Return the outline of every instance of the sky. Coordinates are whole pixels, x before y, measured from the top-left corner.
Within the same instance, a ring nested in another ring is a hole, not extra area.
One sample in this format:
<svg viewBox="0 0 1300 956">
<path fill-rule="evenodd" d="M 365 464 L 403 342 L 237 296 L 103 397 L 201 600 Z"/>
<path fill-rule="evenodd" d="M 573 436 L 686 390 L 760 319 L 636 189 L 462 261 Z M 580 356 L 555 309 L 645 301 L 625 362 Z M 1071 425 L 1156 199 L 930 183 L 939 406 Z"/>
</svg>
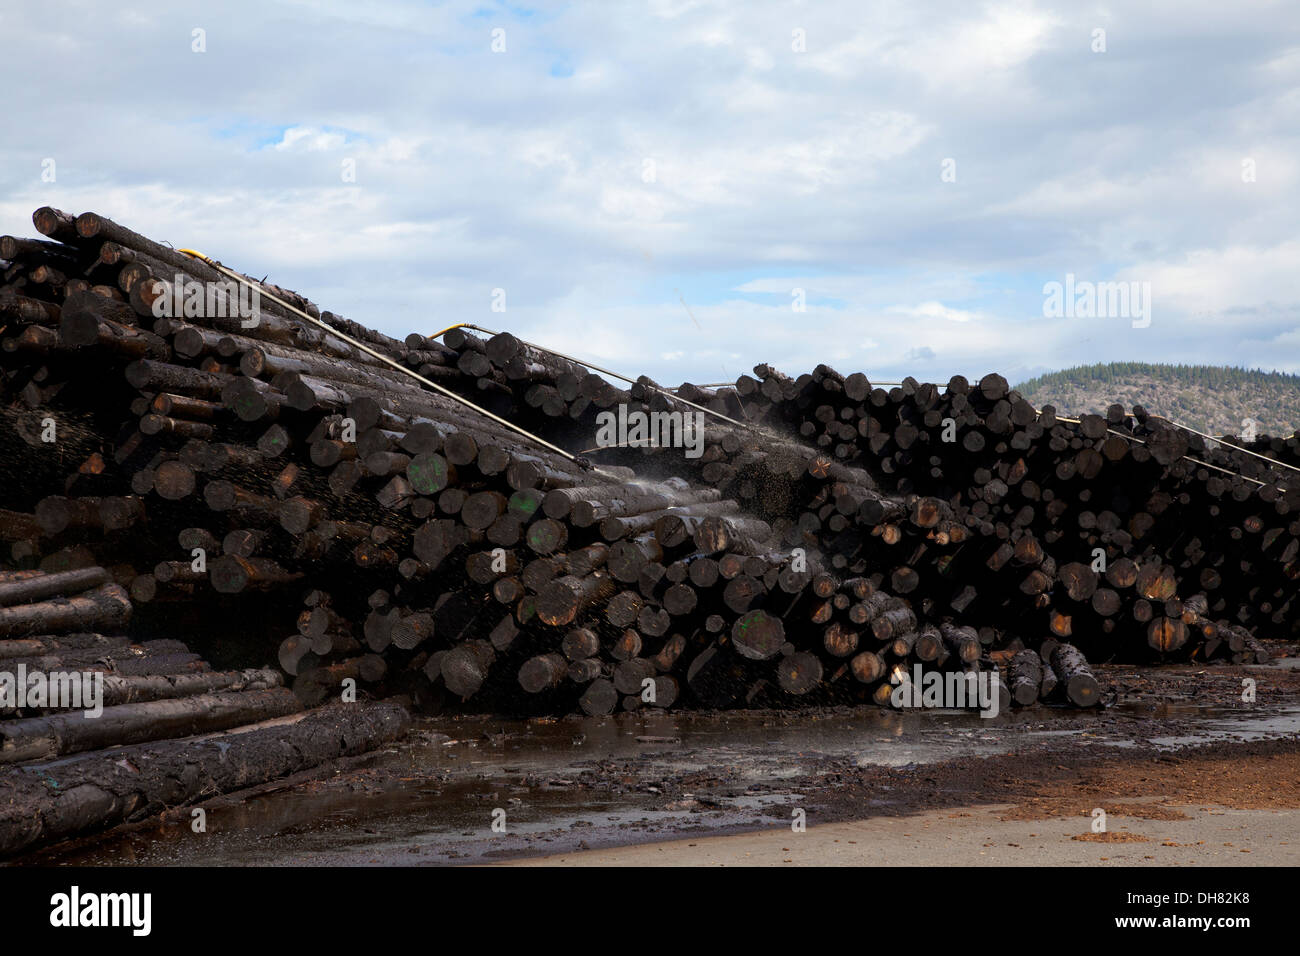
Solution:
<svg viewBox="0 0 1300 956">
<path fill-rule="evenodd" d="M 1045 371 L 1104 360 L 1228 364 L 1300 372 L 1300 5 L 1293 2 L 751 2 L 429 3 L 398 0 L 232 0 L 228 3 L 7 0 L 0 4 L 0 233 L 32 236 L 31 211 L 46 203 L 76 214 L 91 209 L 154 239 L 197 249 L 231 266 L 301 292 L 323 307 L 400 337 L 468 321 L 663 384 L 729 382 L 763 361 L 796 375 L 823 363 L 882 382 L 1001 372 L 1014 382 Z M 1127 306 L 1111 291 L 1090 311 L 1087 293 L 1110 282 L 1131 293 Z"/>
</svg>

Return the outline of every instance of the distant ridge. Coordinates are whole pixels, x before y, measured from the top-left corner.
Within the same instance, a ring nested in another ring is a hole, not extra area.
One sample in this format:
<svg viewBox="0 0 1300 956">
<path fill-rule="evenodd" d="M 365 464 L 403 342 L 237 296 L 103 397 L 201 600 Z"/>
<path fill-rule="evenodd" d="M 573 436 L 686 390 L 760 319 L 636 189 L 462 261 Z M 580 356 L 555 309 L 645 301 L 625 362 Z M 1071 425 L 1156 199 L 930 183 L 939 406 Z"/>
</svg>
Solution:
<svg viewBox="0 0 1300 956">
<path fill-rule="evenodd" d="M 1242 435 L 1244 419 L 1256 420 L 1258 433 L 1287 437 L 1300 428 L 1300 375 L 1244 369 L 1236 367 L 1115 362 L 1074 367 L 1033 378 L 1014 386 L 1035 407 L 1050 403 L 1067 416 L 1091 411 L 1102 413 L 1115 401 L 1125 406 L 1127 412 L 1136 404 L 1213 435 Z"/>
</svg>

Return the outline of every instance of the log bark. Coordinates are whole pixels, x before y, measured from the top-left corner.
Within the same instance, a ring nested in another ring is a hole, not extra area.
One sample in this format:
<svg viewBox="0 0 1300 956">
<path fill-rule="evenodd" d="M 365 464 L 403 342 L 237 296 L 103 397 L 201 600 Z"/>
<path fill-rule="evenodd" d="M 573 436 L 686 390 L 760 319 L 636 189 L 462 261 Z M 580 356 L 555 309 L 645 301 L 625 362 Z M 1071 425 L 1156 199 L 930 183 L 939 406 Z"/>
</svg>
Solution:
<svg viewBox="0 0 1300 956">
<path fill-rule="evenodd" d="M 170 741 L 132 746 L 121 750 L 88 754 L 63 761 L 58 769 L 60 786 L 52 789 L 35 773 L 12 777 L 9 798 L 0 805 L 0 855 L 11 855 L 40 845 L 151 816 L 169 808 L 187 806 L 219 794 L 233 792 L 312 768 L 335 758 L 359 754 L 399 738 L 411 725 L 405 709 L 390 703 L 340 705 L 309 714 L 292 723 L 199 740 Z"/>
<path fill-rule="evenodd" d="M 101 715 L 93 719 L 80 712 L 0 722 L 0 764 L 36 760 L 116 746 L 222 730 L 290 714 L 300 709 L 299 701 L 286 688 L 215 693 L 177 699 L 125 704 L 105 708 Z"/>
<path fill-rule="evenodd" d="M 91 631 L 122 626 L 130 618 L 132 607 L 127 591 L 117 584 L 110 583 L 100 585 L 75 596 L 54 598 L 21 605 L 0 608 L 0 637 L 10 637 L 36 633 L 52 633 L 65 630 Z"/>
<path fill-rule="evenodd" d="M 26 604 L 52 597 L 74 595 L 110 582 L 110 574 L 103 567 L 92 567 L 53 574 L 38 573 L 34 576 L 11 581 L 0 581 L 0 607 Z"/>
<path fill-rule="evenodd" d="M 1069 644 L 1060 644 L 1051 653 L 1051 665 L 1058 681 L 1058 686 L 1072 703 L 1081 707 L 1095 706 L 1100 703 L 1100 685 L 1090 669 L 1086 660 L 1076 647 Z"/>
</svg>

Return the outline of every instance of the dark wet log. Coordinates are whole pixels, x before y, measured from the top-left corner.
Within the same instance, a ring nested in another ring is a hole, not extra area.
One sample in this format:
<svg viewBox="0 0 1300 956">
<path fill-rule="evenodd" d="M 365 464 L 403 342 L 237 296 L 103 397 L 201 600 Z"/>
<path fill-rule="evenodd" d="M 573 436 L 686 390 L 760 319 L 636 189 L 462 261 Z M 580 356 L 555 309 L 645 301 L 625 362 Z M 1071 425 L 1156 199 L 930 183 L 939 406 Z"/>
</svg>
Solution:
<svg viewBox="0 0 1300 956">
<path fill-rule="evenodd" d="M 375 654 L 367 654 L 359 657 L 357 666 L 360 679 L 364 682 L 370 684 L 378 683 L 384 679 L 388 671 L 387 663 L 383 657 Z"/>
<path fill-rule="evenodd" d="M 575 661 L 568 667 L 567 678 L 574 683 L 586 685 L 597 679 L 604 673 L 605 667 L 598 658 L 591 658 L 583 660 Z"/>
<path fill-rule="evenodd" d="M 0 540 L 14 542 L 27 542 L 36 540 L 44 534 L 44 530 L 34 515 L 0 508 Z M 14 580 L 6 577 L 0 576 L 0 580 Z"/>
<path fill-rule="evenodd" d="M 1098 588 L 1092 595 L 1091 604 L 1093 611 L 1101 617 L 1111 617 L 1118 613 L 1122 605 L 1121 598 L 1117 592 L 1108 588 Z"/>
<path fill-rule="evenodd" d="M 110 674 L 103 678 L 103 703 L 105 707 L 133 703 L 184 698 L 202 694 L 271 689 L 283 686 L 283 677 L 276 670 L 252 668 L 239 671 L 219 671 L 195 673 L 126 676 Z"/>
<path fill-rule="evenodd" d="M 214 553 L 219 550 L 220 544 L 217 538 L 205 528 L 184 528 L 178 535 L 178 544 L 184 551 L 191 551 L 196 548 L 200 548 L 209 553 Z"/>
<path fill-rule="evenodd" d="M 70 528 L 96 528 L 102 525 L 100 510 L 100 499 L 95 497 L 73 498 L 57 495 L 42 499 L 36 506 L 34 517 L 46 535 L 56 535 Z"/>
<path fill-rule="evenodd" d="M 557 552 L 564 548 L 568 540 L 568 533 L 567 526 L 560 522 L 548 518 L 535 521 L 526 529 L 525 540 L 529 548 L 538 555 L 549 555 Z"/>
<path fill-rule="evenodd" d="M 570 661 L 578 661 L 596 657 L 600 651 L 600 641 L 595 632 L 587 628 L 576 628 L 567 633 L 562 642 L 562 650 L 566 658 Z"/>
<path fill-rule="evenodd" d="M 900 498 L 884 496 L 878 493 L 870 493 L 862 497 L 857 514 L 859 520 L 868 525 L 879 525 L 900 520 L 908 515 L 908 508 L 905 502 Z"/>
<path fill-rule="evenodd" d="M 410 650 L 418 646 L 425 641 L 433 637 L 435 628 L 433 615 L 425 612 L 417 612 L 403 617 L 393 625 L 390 635 L 392 645 L 404 650 Z"/>
<path fill-rule="evenodd" d="M 1138 571 L 1136 564 L 1130 559 L 1125 556 L 1110 563 L 1105 572 L 1106 581 L 1117 589 L 1132 587 L 1136 582 Z"/>
<path fill-rule="evenodd" d="M 277 656 L 281 669 L 292 676 L 296 676 L 319 665 L 321 658 L 312 650 L 313 638 L 298 633 L 284 639 L 278 649 Z"/>
<path fill-rule="evenodd" d="M 486 679 L 488 672 L 497 657 L 490 643 L 476 640 L 466 642 L 450 649 L 441 661 L 441 677 L 448 690 L 466 699 L 476 694 Z"/>
<path fill-rule="evenodd" d="M 662 672 L 668 672 L 675 668 L 688 646 L 687 638 L 681 634 L 674 634 L 665 642 L 657 654 L 653 655 L 650 659 L 657 669 Z"/>
<path fill-rule="evenodd" d="M 251 423 L 266 420 L 273 420 L 279 417 L 283 406 L 288 404 L 286 394 L 255 379 L 231 377 L 224 382 L 220 395 L 223 406 L 231 411 L 242 421 Z"/>
<path fill-rule="evenodd" d="M 0 294 L 0 317 L 28 323 L 35 323 L 57 327 L 61 316 L 61 306 L 39 299 L 19 295 L 8 289 L 1 289 Z"/>
<path fill-rule="evenodd" d="M 457 473 L 444 457 L 436 453 L 429 452 L 415 455 L 406 468 L 406 477 L 415 493 L 425 495 L 436 494 L 457 481 Z"/>
<path fill-rule="evenodd" d="M 207 571 L 194 571 L 194 561 L 161 561 L 153 566 L 153 577 L 161 584 L 192 584 L 207 580 Z"/>
<path fill-rule="evenodd" d="M 741 656 L 755 660 L 769 660 L 780 654 L 786 639 L 782 620 L 760 609 L 743 614 L 735 621 L 731 633 L 732 644 Z"/>
<path fill-rule="evenodd" d="M 651 687 L 657 672 L 652 662 L 645 658 L 633 657 L 618 664 L 614 669 L 613 682 L 615 689 L 621 694 L 639 697 L 647 688 L 646 682 L 649 681 Z"/>
<path fill-rule="evenodd" d="M 208 400 L 216 400 L 221 398 L 222 389 L 233 380 L 233 376 L 203 372 L 197 369 L 146 359 L 140 359 L 125 367 L 126 380 L 135 388 L 143 390 L 165 391 L 179 393 Z"/>
<path fill-rule="evenodd" d="M 411 725 L 405 709 L 388 703 L 337 706 L 303 716 L 300 720 L 261 729 L 197 740 L 168 741 L 76 757 L 61 763 L 62 787 L 50 788 L 34 774 L 14 778 L 11 806 L 22 807 L 21 813 L 0 813 L 0 855 L 9 855 L 40 844 L 78 835 L 245 788 L 305 770 L 332 759 L 361 753 L 400 737 Z"/>
<path fill-rule="evenodd" d="M 0 660 L 11 661 L 24 658 L 31 660 L 67 661 L 69 665 L 91 664 L 105 654 L 127 648 L 130 644 L 130 639 L 124 636 L 92 633 L 70 633 L 55 636 L 41 635 L 0 641 Z M 178 641 L 168 646 L 183 647 Z M 94 669 L 104 669 L 101 665 Z"/>
<path fill-rule="evenodd" d="M 109 574 L 103 567 L 93 567 L 59 573 L 49 574 L 37 572 L 31 576 L 7 581 L 0 580 L 0 607 L 25 604 L 53 597 L 77 594 L 108 583 L 111 579 Z"/>
<path fill-rule="evenodd" d="M 1175 571 L 1172 567 L 1153 561 L 1141 568 L 1138 572 L 1134 587 L 1142 597 L 1149 600 L 1162 602 L 1174 596 L 1177 588 L 1177 579 Z"/>
<path fill-rule="evenodd" d="M 982 647 L 975 629 L 967 626 L 956 626 L 949 624 L 941 624 L 940 629 L 943 640 L 949 651 L 964 663 L 971 663 L 976 661 L 981 657 Z"/>
<path fill-rule="evenodd" d="M 679 486 L 685 483 L 664 483 L 657 485 L 638 485 L 630 487 L 621 485 L 587 486 L 557 489 L 550 491 L 543 502 L 543 509 L 547 516 L 556 519 L 570 518 L 577 527 L 589 527 L 608 517 L 622 517 L 696 503 L 718 502 L 722 494 L 714 488 L 694 489 Z"/>
<path fill-rule="evenodd" d="M 57 350 L 69 348 L 55 331 L 42 326 L 32 325 L 24 329 L 16 336 L 0 338 L 0 348 L 5 352 L 26 352 L 41 356 L 46 356 Z"/>
<path fill-rule="evenodd" d="M 1008 665 L 1008 684 L 1013 699 L 1019 706 L 1029 706 L 1038 701 L 1043 681 L 1043 663 L 1038 653 L 1031 650 L 1022 650 L 1013 656 Z"/>
<path fill-rule="evenodd" d="M 766 593 L 766 588 L 761 581 L 747 574 L 739 574 L 731 579 L 723 590 L 722 597 L 724 605 L 732 612 L 743 615 L 761 601 Z"/>
<path fill-rule="evenodd" d="M 632 628 L 627 628 L 614 639 L 609 649 L 609 654 L 615 661 L 624 661 L 639 656 L 642 651 L 642 639 L 638 631 Z"/>
<path fill-rule="evenodd" d="M 1072 644 L 1060 644 L 1051 652 L 1051 666 L 1058 680 L 1058 686 L 1071 702 L 1078 706 L 1089 707 L 1100 703 L 1100 684 L 1092 673 L 1085 658 Z"/>
<path fill-rule="evenodd" d="M 178 501 L 190 496 L 196 488 L 196 479 L 193 469 L 179 461 L 164 461 L 153 472 L 153 489 L 163 498 L 169 501 Z"/>
<path fill-rule="evenodd" d="M 245 558 L 232 555 L 221 555 L 208 563 L 209 578 L 215 591 L 224 594 L 236 594 L 248 589 L 259 590 L 273 589 L 303 578 L 303 572 L 290 570 L 267 558 Z"/>
<path fill-rule="evenodd" d="M 887 669 L 885 662 L 877 653 L 870 651 L 863 651 L 853 657 L 850 661 L 850 669 L 855 679 L 864 684 L 873 684 L 885 677 Z"/>
<path fill-rule="evenodd" d="M 46 259 L 64 261 L 73 269 L 77 261 L 71 249 L 65 245 L 55 242 L 4 235 L 0 237 L 0 260 L 16 260 L 20 258 L 30 261 L 37 261 Z"/>
<path fill-rule="evenodd" d="M 783 658 L 778 666 L 778 680 L 782 690 L 795 695 L 805 695 L 820 685 L 823 675 L 823 668 L 820 659 L 810 652 L 800 651 Z"/>
<path fill-rule="evenodd" d="M 150 413 L 141 418 L 140 429 L 144 435 L 168 434 L 183 438 L 208 439 L 214 437 L 215 429 L 209 424 L 176 419 L 154 413 Z"/>
<path fill-rule="evenodd" d="M 938 660 L 946 653 L 942 636 L 938 628 L 932 625 L 924 625 L 917 633 L 913 646 L 913 652 L 917 659 L 923 661 L 933 661 Z"/>
<path fill-rule="evenodd" d="M 858 631 L 838 621 L 834 621 L 823 630 L 823 646 L 828 654 L 834 657 L 841 658 L 849 657 L 857 651 L 861 639 Z"/>
<path fill-rule="evenodd" d="M 121 327 L 132 327 L 137 333 L 148 334 L 151 339 L 162 341 L 161 337 L 144 331 L 141 327 L 140 318 L 128 304 L 117 299 L 87 291 L 72 293 L 65 298 L 60 308 L 59 326 L 62 337 L 70 344 L 80 346 L 94 344 L 99 336 L 99 326 L 103 321 Z"/>
<path fill-rule="evenodd" d="M 76 242 L 79 237 L 76 227 L 76 217 L 47 205 L 37 209 L 33 214 L 32 219 L 37 231 L 48 238 L 61 243 Z"/>
<path fill-rule="evenodd" d="M 163 272 L 155 278 L 171 284 L 177 276 L 206 283 L 205 321 L 232 331 L 250 331 L 238 309 L 241 293 L 239 285 L 204 262 L 152 241 L 95 213 L 84 213 L 75 219 L 75 233 L 69 240 L 101 249 L 104 242 L 113 242 L 136 251 L 135 261 L 144 259 L 153 263 L 150 273 Z M 374 361 L 335 337 L 314 327 L 304 328 L 305 323 L 266 297 L 261 297 L 256 322 L 251 328 L 258 336 L 291 344 L 312 345 L 337 352 L 356 361 Z M 262 282 L 262 288 L 310 314 L 319 311 L 302 297 L 274 285 Z"/>
<path fill-rule="evenodd" d="M 0 637 L 9 637 L 37 633 L 47 634 L 66 630 L 91 631 L 122 626 L 130 617 L 132 608 L 128 592 L 118 584 L 107 583 L 71 597 L 61 597 L 25 604 L 0 608 Z"/>
<path fill-rule="evenodd" d="M 1091 599 L 1098 586 L 1098 576 L 1089 566 L 1078 562 L 1073 562 L 1061 566 L 1058 571 L 1057 579 L 1060 584 L 1064 585 L 1066 593 L 1073 601 L 1083 601 Z"/>
<path fill-rule="evenodd" d="M 225 339 L 232 342 L 242 353 L 239 363 L 240 372 L 254 378 L 269 377 L 283 373 L 300 373 L 333 382 L 363 386 L 374 389 L 408 389 L 416 384 L 412 379 L 388 368 L 340 362 L 336 356 L 327 356 L 290 347 L 261 342 L 235 335 L 226 335 Z M 179 352 L 182 343 L 178 341 L 177 346 Z"/>
<path fill-rule="evenodd" d="M 361 677 L 360 671 L 361 657 L 355 657 L 344 661 L 322 665 L 305 671 L 294 681 L 292 692 L 304 707 L 317 707 L 331 698 L 340 698 L 346 704 Z"/>
<path fill-rule="evenodd" d="M 569 673 L 569 663 L 559 654 L 549 653 L 535 656 L 524 662 L 518 673 L 518 682 L 526 693 L 535 694 L 559 685 Z"/>
<path fill-rule="evenodd" d="M 619 702 L 619 694 L 612 682 L 602 677 L 591 681 L 579 700 L 579 705 L 586 714 L 593 716 L 600 716 L 612 713 Z"/>
<path fill-rule="evenodd" d="M 580 612 L 613 595 L 616 590 L 616 584 L 608 574 L 602 571 L 596 571 L 586 577 L 580 578 L 574 575 L 567 575 L 547 583 L 537 596 L 536 611 L 539 619 L 549 625 L 559 627 L 565 626 L 573 622 Z"/>
<path fill-rule="evenodd" d="M 295 713 L 301 706 L 292 693 L 283 688 L 270 689 L 206 694 L 178 699 L 126 704 L 104 708 L 103 713 L 91 720 L 82 712 L 0 722 L 0 762 L 8 763 L 42 759 L 117 746 L 223 730 Z"/>
<path fill-rule="evenodd" d="M 1147 643 L 1155 650 L 1162 654 L 1174 651 L 1186 644 L 1189 634 L 1187 624 L 1179 617 L 1157 617 L 1149 622 L 1147 629 Z"/>
<path fill-rule="evenodd" d="M 470 495 L 460 507 L 460 516 L 465 525 L 471 529 L 484 531 L 507 511 L 509 501 L 503 494 L 493 491 L 485 491 Z"/>
<path fill-rule="evenodd" d="M 871 621 L 872 632 L 879 641 L 891 640 L 898 635 L 915 632 L 917 628 L 917 621 L 916 616 L 912 609 L 904 605 L 899 605 L 883 611 Z"/>
<path fill-rule="evenodd" d="M 300 496 L 295 496 L 280 503 L 277 509 L 279 525 L 290 534 L 301 535 L 321 522 L 326 516 L 325 507 L 319 502 Z"/>
<path fill-rule="evenodd" d="M 637 581 L 641 573 L 647 566 L 660 564 L 664 558 L 663 549 L 652 535 L 644 535 L 637 538 L 615 542 L 608 550 L 605 563 L 614 579 L 624 583 L 632 583 Z"/>
<path fill-rule="evenodd" d="M 207 482 L 204 488 L 204 499 L 209 508 L 218 512 L 237 511 L 247 513 L 259 513 L 269 519 L 277 515 L 279 511 L 279 503 L 275 499 L 260 495 L 225 480 L 216 480 Z"/>
<path fill-rule="evenodd" d="M 164 339 L 152 333 L 85 312 L 71 312 L 65 307 L 60 327 L 60 341 L 65 345 L 76 348 L 92 346 L 128 359 L 146 359 L 166 361 L 171 355 L 171 348 Z"/>
</svg>

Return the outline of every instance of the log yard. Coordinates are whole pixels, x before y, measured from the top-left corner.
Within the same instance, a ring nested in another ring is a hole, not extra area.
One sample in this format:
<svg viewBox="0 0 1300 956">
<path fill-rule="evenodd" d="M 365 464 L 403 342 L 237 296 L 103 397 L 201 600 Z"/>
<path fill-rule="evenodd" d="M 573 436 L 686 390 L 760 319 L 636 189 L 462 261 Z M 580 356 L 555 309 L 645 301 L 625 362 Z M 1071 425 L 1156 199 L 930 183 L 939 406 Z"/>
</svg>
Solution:
<svg viewBox="0 0 1300 956">
<path fill-rule="evenodd" d="M 222 916 L 254 917 L 280 900 L 384 899 L 396 917 L 438 903 L 482 921 L 491 882 L 520 869 L 914 867 L 941 879 L 979 867 L 1050 868 L 1055 900 L 1089 900 L 1079 928 L 1253 929 L 1281 910 L 1273 869 L 1300 863 L 1300 333 L 1296 323 L 1294 128 L 1259 105 L 1274 95 L 1294 112 L 1297 18 L 1273 9 L 1201 72 L 1147 48 L 1219 36 L 1212 11 L 1173 26 L 1155 3 L 1113 18 L 1052 3 L 989 9 L 704 4 L 420 5 L 393 1 L 359 9 L 287 4 L 112 9 L 72 2 L 0 12 L 10 79 L 45 74 L 48 93 L 13 100 L 0 187 L 0 876 L 13 911 L 49 930 L 115 927 L 122 936 L 192 937 L 185 893 L 225 895 L 231 870 L 248 883 Z M 1132 98 L 1172 70 L 1206 93 L 1157 131 L 1170 155 L 1130 147 Z M 74 92 L 50 68 L 113 49 L 124 76 Z M 336 914 L 277 918 L 273 936 L 335 943 Z M 462 873 L 467 889 L 443 891 L 401 876 L 410 867 Z M 1053 127 L 1065 112 L 1101 125 L 1086 150 Z M 1059 908 L 1036 905 L 1024 928 L 1059 934 Z M 930 894 L 913 894 L 897 918 L 927 915 Z M 318 65 L 333 49 L 356 90 Z M 1144 86 L 1144 57 L 1167 57 Z"/>
</svg>

